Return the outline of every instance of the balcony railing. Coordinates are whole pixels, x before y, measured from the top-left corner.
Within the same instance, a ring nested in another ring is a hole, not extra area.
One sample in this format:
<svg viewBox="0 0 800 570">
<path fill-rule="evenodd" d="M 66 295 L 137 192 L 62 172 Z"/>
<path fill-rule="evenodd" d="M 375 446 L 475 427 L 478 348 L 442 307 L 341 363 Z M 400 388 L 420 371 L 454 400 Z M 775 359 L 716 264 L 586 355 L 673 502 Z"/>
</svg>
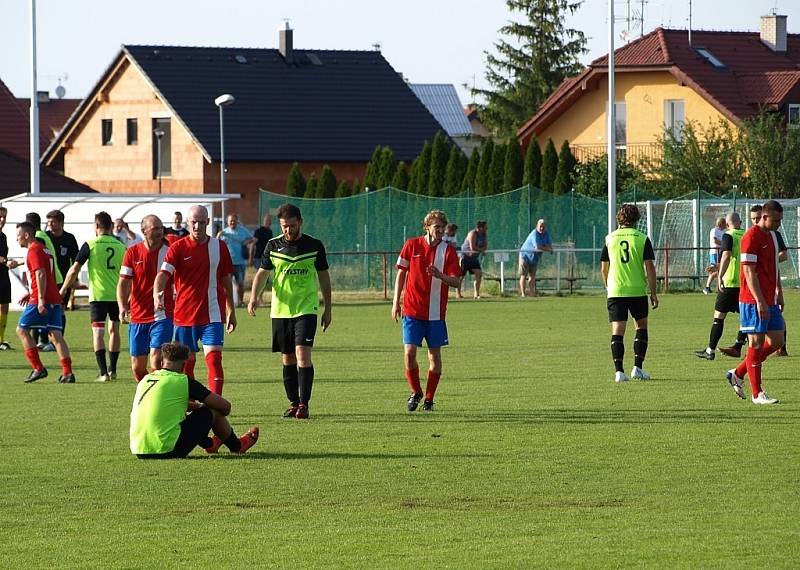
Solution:
<svg viewBox="0 0 800 570">
<path fill-rule="evenodd" d="M 616 154 L 618 159 L 624 159 L 633 164 L 644 166 L 648 163 L 656 163 L 661 160 L 662 153 L 660 144 L 656 143 L 630 143 L 626 145 L 618 145 Z M 599 144 L 590 145 L 580 144 L 574 144 L 569 147 L 578 162 L 587 162 L 605 156 L 607 151 L 607 145 Z"/>
</svg>

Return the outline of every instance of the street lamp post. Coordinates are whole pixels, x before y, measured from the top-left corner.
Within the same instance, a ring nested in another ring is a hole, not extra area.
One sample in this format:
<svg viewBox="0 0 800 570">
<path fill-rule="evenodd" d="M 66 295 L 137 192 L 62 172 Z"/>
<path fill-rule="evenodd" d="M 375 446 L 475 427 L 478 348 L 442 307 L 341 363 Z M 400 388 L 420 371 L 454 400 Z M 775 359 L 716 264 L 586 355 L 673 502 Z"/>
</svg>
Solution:
<svg viewBox="0 0 800 570">
<path fill-rule="evenodd" d="M 155 128 L 153 133 L 156 138 L 157 146 L 157 167 L 158 189 L 158 193 L 161 194 L 162 192 L 162 146 L 161 142 L 165 134 L 164 130 L 160 128 Z"/>
<path fill-rule="evenodd" d="M 223 197 L 226 193 L 226 172 L 224 146 L 224 115 L 223 108 L 232 105 L 235 101 L 234 95 L 228 94 L 223 94 L 216 98 L 214 102 L 219 108 L 220 142 L 220 193 Z M 223 229 L 226 222 L 226 205 L 224 197 L 221 203 L 221 222 Z"/>
</svg>

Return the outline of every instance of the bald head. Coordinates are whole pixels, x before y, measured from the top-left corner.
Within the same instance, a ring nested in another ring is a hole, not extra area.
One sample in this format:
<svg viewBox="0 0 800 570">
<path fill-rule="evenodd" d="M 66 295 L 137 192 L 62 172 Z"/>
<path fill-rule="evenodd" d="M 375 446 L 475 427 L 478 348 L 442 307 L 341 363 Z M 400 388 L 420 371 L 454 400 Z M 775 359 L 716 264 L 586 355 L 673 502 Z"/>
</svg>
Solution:
<svg viewBox="0 0 800 570">
<path fill-rule="evenodd" d="M 204 206 L 196 205 L 189 208 L 187 219 L 187 226 L 190 233 L 190 237 L 198 243 L 204 243 L 208 238 L 207 233 L 207 227 L 209 223 L 209 218 L 208 211 Z"/>
<path fill-rule="evenodd" d="M 154 215 L 146 215 L 141 222 L 141 230 L 148 249 L 152 249 L 159 246 L 163 243 L 164 233 L 164 228 L 161 219 Z"/>
<path fill-rule="evenodd" d="M 728 228 L 736 229 L 740 229 L 742 221 L 740 215 L 736 212 L 731 212 L 726 217 L 726 223 Z"/>
</svg>

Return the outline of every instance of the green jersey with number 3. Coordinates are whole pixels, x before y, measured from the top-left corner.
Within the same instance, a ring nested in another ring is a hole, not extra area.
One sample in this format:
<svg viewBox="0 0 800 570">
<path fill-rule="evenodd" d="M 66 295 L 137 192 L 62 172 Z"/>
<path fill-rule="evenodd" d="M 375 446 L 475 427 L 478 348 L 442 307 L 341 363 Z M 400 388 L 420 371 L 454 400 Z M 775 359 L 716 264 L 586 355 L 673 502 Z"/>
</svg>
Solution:
<svg viewBox="0 0 800 570">
<path fill-rule="evenodd" d="M 647 295 L 647 280 L 644 266 L 645 250 L 648 238 L 646 234 L 634 228 L 620 228 L 606 236 L 606 244 L 609 260 L 609 269 L 607 283 L 608 297 L 639 297 Z"/>
<path fill-rule="evenodd" d="M 112 235 L 101 235 L 86 242 L 89 250 L 88 259 L 88 269 L 90 301 L 116 301 L 116 290 L 120 272 L 126 249 L 125 245 Z"/>
</svg>

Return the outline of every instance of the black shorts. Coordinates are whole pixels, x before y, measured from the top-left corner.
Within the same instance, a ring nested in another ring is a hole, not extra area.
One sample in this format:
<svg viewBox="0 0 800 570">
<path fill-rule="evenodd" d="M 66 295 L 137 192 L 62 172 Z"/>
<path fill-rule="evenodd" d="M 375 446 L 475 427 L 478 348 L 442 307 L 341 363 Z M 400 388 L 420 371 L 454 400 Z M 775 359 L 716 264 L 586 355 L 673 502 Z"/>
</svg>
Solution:
<svg viewBox="0 0 800 570">
<path fill-rule="evenodd" d="M 0 270 L 0 304 L 11 304 L 11 285 L 8 270 Z"/>
<path fill-rule="evenodd" d="M 105 323 L 107 317 L 113 322 L 117 322 L 120 320 L 119 315 L 119 308 L 116 301 L 92 301 L 90 304 L 90 317 L 92 323 Z"/>
<path fill-rule="evenodd" d="M 272 343 L 272 352 L 279 352 L 283 354 L 294 354 L 296 346 L 305 346 L 312 347 L 317 327 L 317 315 L 313 314 L 309 315 L 304 315 L 292 318 L 272 318 L 272 330 L 273 334 Z"/>
<path fill-rule="evenodd" d="M 202 407 L 189 414 L 181 423 L 181 432 L 173 450 L 169 452 L 161 454 L 136 454 L 140 458 L 164 459 L 175 458 L 185 458 L 197 445 L 204 446 L 210 442 L 208 435 L 213 423 L 213 414 L 209 408 Z"/>
<path fill-rule="evenodd" d="M 722 313 L 730 313 L 732 312 L 739 313 L 739 295 L 740 289 L 738 288 L 724 288 L 718 292 L 715 303 L 715 310 Z"/>
<path fill-rule="evenodd" d="M 628 313 L 637 321 L 647 317 L 649 310 L 648 299 L 646 295 L 641 297 L 623 297 L 609 298 L 607 303 L 609 318 L 609 322 L 628 321 Z"/>
<path fill-rule="evenodd" d="M 462 276 L 468 273 L 473 273 L 481 270 L 481 266 L 479 256 L 472 256 L 464 255 L 461 260 L 460 266 Z"/>
</svg>

